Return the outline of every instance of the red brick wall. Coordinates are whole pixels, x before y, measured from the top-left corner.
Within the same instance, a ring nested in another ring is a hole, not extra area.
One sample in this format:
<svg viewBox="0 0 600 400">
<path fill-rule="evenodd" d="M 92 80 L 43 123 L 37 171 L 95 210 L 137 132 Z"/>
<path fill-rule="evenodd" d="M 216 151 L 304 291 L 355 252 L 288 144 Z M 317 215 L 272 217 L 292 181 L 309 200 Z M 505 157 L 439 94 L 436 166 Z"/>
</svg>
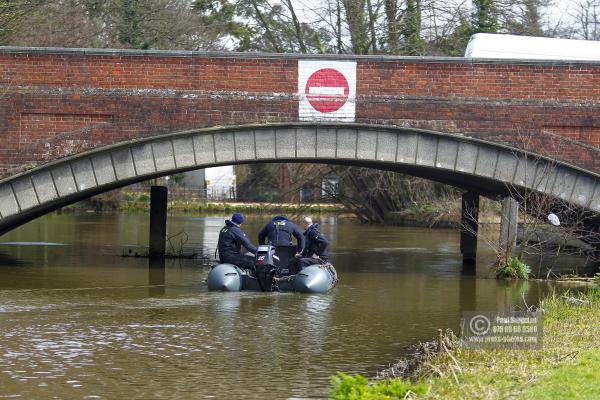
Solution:
<svg viewBox="0 0 600 400">
<path fill-rule="evenodd" d="M 213 55 L 194 53 L 36 50 L 0 48 L 0 176 L 6 176 L 23 169 L 67 155 L 137 137 L 150 136 L 194 128 L 252 123 L 289 122 L 298 121 L 297 74 L 297 58 L 293 56 Z M 357 89 L 356 122 L 424 128 L 450 133 L 465 134 L 486 140 L 509 144 L 556 157 L 600 173 L 600 64 L 505 62 L 475 64 L 462 59 L 414 59 L 357 57 Z"/>
</svg>

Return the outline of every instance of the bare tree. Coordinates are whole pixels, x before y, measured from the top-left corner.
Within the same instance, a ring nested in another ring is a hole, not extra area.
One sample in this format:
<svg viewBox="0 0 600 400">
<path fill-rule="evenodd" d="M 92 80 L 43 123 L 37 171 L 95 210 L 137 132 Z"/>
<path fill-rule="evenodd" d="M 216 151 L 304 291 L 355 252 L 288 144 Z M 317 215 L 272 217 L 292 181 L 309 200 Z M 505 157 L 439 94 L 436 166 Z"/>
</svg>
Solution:
<svg viewBox="0 0 600 400">
<path fill-rule="evenodd" d="M 570 13 L 575 23 L 574 30 L 577 36 L 586 40 L 600 40 L 600 0 L 578 0 L 574 7 L 574 10 Z"/>
</svg>

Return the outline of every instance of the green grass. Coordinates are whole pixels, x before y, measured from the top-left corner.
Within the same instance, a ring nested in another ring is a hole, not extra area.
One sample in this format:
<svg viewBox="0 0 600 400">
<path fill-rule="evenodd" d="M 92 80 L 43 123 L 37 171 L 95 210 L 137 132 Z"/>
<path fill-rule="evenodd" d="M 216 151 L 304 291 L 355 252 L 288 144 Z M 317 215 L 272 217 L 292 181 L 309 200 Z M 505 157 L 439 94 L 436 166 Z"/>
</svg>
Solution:
<svg viewBox="0 0 600 400">
<path fill-rule="evenodd" d="M 351 376 L 342 373 L 338 373 L 338 375 L 332 378 L 332 383 L 333 387 L 331 397 L 334 400 L 397 400 L 404 399 L 408 394 L 413 395 L 424 394 L 427 389 L 427 385 L 422 383 L 418 384 L 413 384 L 409 381 L 404 381 L 396 379 L 380 381 L 370 385 L 368 379 L 359 374 Z"/>
<path fill-rule="evenodd" d="M 524 392 L 522 398 L 527 400 L 544 399 L 554 399 L 559 400 L 568 399 L 595 400 L 600 399 L 600 353 L 597 350 L 585 352 L 575 358 L 574 362 L 554 369 L 551 373 L 536 382 Z"/>
<path fill-rule="evenodd" d="M 564 296 L 552 295 L 541 302 L 544 318 L 543 348 L 539 350 L 497 349 L 489 350 L 463 348 L 458 344 L 448 352 L 438 353 L 419 368 L 411 385 L 426 385 L 427 390 L 418 392 L 411 398 L 441 399 L 600 399 L 600 290 L 594 288 L 585 294 Z M 369 399 L 378 397 L 334 397 L 338 399 Z"/>
</svg>

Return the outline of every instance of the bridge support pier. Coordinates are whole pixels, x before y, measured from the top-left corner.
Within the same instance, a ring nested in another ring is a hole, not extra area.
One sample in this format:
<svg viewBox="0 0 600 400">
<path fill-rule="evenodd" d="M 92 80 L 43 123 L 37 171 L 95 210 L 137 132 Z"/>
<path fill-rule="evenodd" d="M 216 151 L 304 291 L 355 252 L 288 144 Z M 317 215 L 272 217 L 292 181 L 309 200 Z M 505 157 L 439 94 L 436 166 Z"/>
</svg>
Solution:
<svg viewBox="0 0 600 400">
<path fill-rule="evenodd" d="M 502 211 L 500 227 L 500 235 L 499 239 L 500 249 L 499 255 L 507 262 L 513 255 L 516 245 L 518 225 L 518 213 L 519 205 L 518 201 L 511 197 L 506 197 L 502 203 Z"/>
<path fill-rule="evenodd" d="M 161 186 L 151 186 L 150 207 L 150 223 L 149 246 L 149 258 L 165 258 L 166 238 L 167 231 L 166 227 L 167 221 L 167 204 L 168 192 L 167 187 Z"/>
<path fill-rule="evenodd" d="M 462 209 L 461 224 L 460 249 L 463 256 L 463 264 L 474 266 L 476 262 L 477 244 L 478 222 L 479 198 L 479 194 L 475 192 L 470 191 L 462 194 Z"/>
</svg>

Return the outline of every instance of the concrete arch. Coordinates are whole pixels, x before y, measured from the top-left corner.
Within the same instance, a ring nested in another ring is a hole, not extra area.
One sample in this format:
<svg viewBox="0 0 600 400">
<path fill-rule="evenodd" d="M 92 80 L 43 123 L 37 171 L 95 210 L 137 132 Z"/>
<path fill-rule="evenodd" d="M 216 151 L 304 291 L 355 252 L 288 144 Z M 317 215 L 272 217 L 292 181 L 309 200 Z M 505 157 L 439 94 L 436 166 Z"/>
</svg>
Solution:
<svg viewBox="0 0 600 400">
<path fill-rule="evenodd" d="M 505 146 L 464 137 L 423 130 L 360 124 L 312 124 L 295 123 L 212 128 L 181 132 L 122 143 L 67 157 L 0 181 L 0 235 L 32 219 L 66 205 L 109 190 L 152 178 L 188 170 L 219 165 L 265 162 L 314 162 L 364 166 L 407 173 L 490 194 L 507 194 L 509 187 L 532 190 L 549 195 L 584 209 L 600 212 L 600 175 Z"/>
</svg>

